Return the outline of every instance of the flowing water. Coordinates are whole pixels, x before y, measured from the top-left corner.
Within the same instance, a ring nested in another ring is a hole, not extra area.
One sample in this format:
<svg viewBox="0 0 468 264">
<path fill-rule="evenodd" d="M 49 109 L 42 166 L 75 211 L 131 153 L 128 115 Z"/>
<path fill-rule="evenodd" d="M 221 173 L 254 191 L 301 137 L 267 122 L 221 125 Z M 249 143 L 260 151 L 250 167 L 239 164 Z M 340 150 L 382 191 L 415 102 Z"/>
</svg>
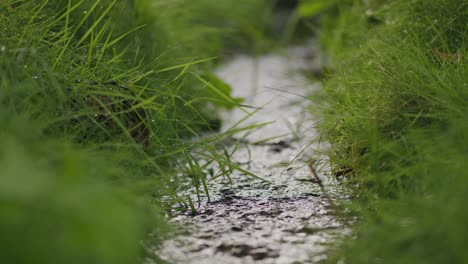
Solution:
<svg viewBox="0 0 468 264">
<path fill-rule="evenodd" d="M 300 47 L 292 47 L 282 54 L 271 54 L 255 58 L 244 55 L 234 57 L 219 68 L 215 73 L 233 87 L 233 96 L 245 97 L 244 104 L 262 109 L 246 108 L 224 113 L 222 131 L 226 131 L 247 115 L 245 111 L 258 111 L 239 126 L 273 122 L 255 130 L 236 135 L 225 146 L 230 151 L 236 149 L 231 159 L 242 168 L 251 172 L 268 181 L 263 181 L 236 171 L 231 174 L 232 181 L 225 179 L 217 179 L 209 183 L 211 200 L 200 203 L 197 215 L 180 214 L 172 219 L 182 230 L 178 236 L 164 242 L 156 254 L 169 263 L 237 264 L 242 263 L 317 263 L 326 259 L 329 245 L 348 232 L 345 221 L 337 217 L 338 213 L 333 205 L 340 199 L 346 199 L 345 195 L 328 171 L 326 158 L 320 154 L 320 150 L 327 147 L 326 142 L 321 142 L 314 128 L 316 122 L 307 109 L 315 105 L 304 97 L 320 88 L 320 84 L 312 84 L 301 75 L 301 70 L 320 71 L 320 58 L 316 56 L 316 44 L 311 41 Z M 318 171 L 318 180 L 313 171 Z"/>
</svg>

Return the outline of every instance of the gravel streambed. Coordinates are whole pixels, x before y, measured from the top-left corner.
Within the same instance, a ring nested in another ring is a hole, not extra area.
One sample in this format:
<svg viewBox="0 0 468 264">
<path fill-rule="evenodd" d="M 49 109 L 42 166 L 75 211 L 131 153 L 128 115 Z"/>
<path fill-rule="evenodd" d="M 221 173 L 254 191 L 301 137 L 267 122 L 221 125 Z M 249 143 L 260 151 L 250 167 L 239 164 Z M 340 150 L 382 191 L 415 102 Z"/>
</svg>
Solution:
<svg viewBox="0 0 468 264">
<path fill-rule="evenodd" d="M 344 193 L 327 172 L 326 160 L 318 151 L 326 147 L 326 143 L 320 143 L 314 128 L 314 121 L 306 109 L 314 103 L 301 96 L 321 87 L 317 84 L 311 84 L 299 73 L 302 69 L 320 71 L 320 59 L 314 55 L 315 44 L 312 40 L 304 46 L 291 48 L 281 55 L 277 54 L 267 55 L 256 58 L 240 55 L 227 62 L 217 70 L 216 74 L 232 86 L 234 95 L 246 98 L 244 104 L 261 108 L 257 113 L 245 121 L 241 126 L 263 123 L 274 122 L 246 134 L 236 135 L 234 139 L 225 143 L 228 149 L 237 148 L 231 159 L 241 167 L 263 178 L 266 182 L 236 171 L 231 174 L 232 181 L 225 179 L 218 179 L 209 183 L 211 202 L 205 200 L 199 205 L 196 216 L 189 213 L 180 214 L 172 219 L 182 230 L 181 234 L 164 242 L 157 254 L 169 263 L 218 263 L 232 264 L 245 263 L 319 263 L 327 258 L 327 245 L 348 232 L 345 222 L 337 217 L 333 204 L 340 199 L 345 199 Z M 238 109 L 223 114 L 223 131 L 227 130 L 234 124 L 246 116 L 246 112 Z M 315 177 L 312 170 L 317 170 L 320 181 Z"/>
</svg>

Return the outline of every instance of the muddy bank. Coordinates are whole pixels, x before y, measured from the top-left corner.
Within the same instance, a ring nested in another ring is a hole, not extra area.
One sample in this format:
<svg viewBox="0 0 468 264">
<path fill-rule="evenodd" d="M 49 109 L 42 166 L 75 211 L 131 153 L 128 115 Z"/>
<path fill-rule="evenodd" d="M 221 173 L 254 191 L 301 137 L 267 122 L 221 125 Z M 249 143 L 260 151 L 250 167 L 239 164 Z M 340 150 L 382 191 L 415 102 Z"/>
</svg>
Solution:
<svg viewBox="0 0 468 264">
<path fill-rule="evenodd" d="M 224 146 L 230 151 L 236 149 L 231 159 L 243 168 L 268 181 L 263 181 L 236 171 L 232 173 L 231 179 L 217 179 L 209 183 L 211 201 L 204 198 L 195 216 L 188 213 L 178 215 L 172 221 L 180 225 L 181 234 L 163 243 L 157 254 L 170 263 L 317 263 L 327 258 L 327 245 L 331 243 L 339 236 L 347 232 L 344 222 L 337 218 L 332 205 L 336 200 L 345 199 L 344 193 L 328 174 L 325 158 L 318 153 L 327 145 L 317 139 L 313 120 L 309 113 L 305 111 L 312 103 L 303 96 L 320 87 L 318 84 L 311 85 L 298 72 L 301 68 L 320 70 L 320 60 L 315 54 L 315 44 L 312 40 L 308 45 L 289 49 L 285 54 L 276 54 L 263 56 L 256 59 L 240 55 L 219 68 L 217 74 L 233 87 L 234 95 L 246 98 L 245 104 L 262 108 L 240 126 L 269 122 L 273 122 L 253 131 L 237 135 Z M 237 110 L 223 114 L 223 131 L 227 130 L 246 116 L 246 111 Z M 318 180 L 313 174 L 312 170 L 318 170 Z"/>
</svg>

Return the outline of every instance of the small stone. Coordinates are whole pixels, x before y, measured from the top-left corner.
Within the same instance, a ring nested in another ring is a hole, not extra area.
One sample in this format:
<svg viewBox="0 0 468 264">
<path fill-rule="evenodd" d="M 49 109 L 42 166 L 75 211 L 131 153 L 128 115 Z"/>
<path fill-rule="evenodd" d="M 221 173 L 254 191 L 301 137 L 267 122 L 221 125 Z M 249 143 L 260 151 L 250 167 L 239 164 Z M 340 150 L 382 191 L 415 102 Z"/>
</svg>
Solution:
<svg viewBox="0 0 468 264">
<path fill-rule="evenodd" d="M 239 232 L 243 231 L 243 228 L 240 226 L 232 226 L 231 229 L 232 231 Z"/>
<path fill-rule="evenodd" d="M 266 258 L 269 257 L 269 250 L 265 248 L 257 248 L 259 249 L 254 249 L 250 251 L 250 256 L 255 260 L 261 260 Z"/>
</svg>

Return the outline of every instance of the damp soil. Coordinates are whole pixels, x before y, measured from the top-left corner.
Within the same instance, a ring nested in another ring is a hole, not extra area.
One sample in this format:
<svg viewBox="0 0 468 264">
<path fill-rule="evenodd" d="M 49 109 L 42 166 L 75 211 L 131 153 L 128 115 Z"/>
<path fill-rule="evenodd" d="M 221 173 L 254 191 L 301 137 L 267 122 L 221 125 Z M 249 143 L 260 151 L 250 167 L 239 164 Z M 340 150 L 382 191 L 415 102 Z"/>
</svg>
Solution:
<svg viewBox="0 0 468 264">
<path fill-rule="evenodd" d="M 330 246 L 340 237 L 348 233 L 348 222 L 343 219 L 335 204 L 347 197 L 339 184 L 334 181 L 329 172 L 326 158 L 319 153 L 328 145 L 320 141 L 314 128 L 316 121 L 307 109 L 314 106 L 313 102 L 306 99 L 307 95 L 321 88 L 319 84 L 309 84 L 300 71 L 320 71 L 320 59 L 317 54 L 315 41 L 310 41 L 306 45 L 291 48 L 282 54 L 272 54 L 254 58 L 244 55 L 237 56 L 220 67 L 215 73 L 233 87 L 233 95 L 246 98 L 244 104 L 255 107 L 223 113 L 223 124 L 222 131 L 226 131 L 246 116 L 245 110 L 257 112 L 239 126 L 245 126 L 273 122 L 255 130 L 239 134 L 226 141 L 223 147 L 229 151 L 233 151 L 232 160 L 245 170 L 252 172 L 263 180 L 235 171 L 227 178 L 219 178 L 209 182 L 210 200 L 205 194 L 196 205 L 196 212 L 179 213 L 171 221 L 179 227 L 179 234 L 163 243 L 157 251 L 158 256 L 169 263 L 233 263 L 320 263 L 327 259 Z M 317 171 L 315 176 L 312 170 Z"/>
</svg>

